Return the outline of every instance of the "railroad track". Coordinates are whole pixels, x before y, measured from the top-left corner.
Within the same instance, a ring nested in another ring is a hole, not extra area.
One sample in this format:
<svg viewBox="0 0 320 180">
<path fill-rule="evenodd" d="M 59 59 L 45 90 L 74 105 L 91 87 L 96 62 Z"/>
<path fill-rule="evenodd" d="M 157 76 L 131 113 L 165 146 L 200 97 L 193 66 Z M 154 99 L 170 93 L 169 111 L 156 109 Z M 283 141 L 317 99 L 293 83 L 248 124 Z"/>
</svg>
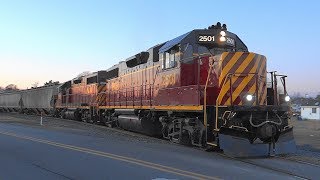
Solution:
<svg viewBox="0 0 320 180">
<path fill-rule="evenodd" d="M 272 171 L 282 174 L 290 176 L 294 177 L 292 178 L 307 180 L 314 179 L 306 176 L 283 169 L 279 168 L 280 167 L 275 167 L 265 164 L 255 162 L 254 160 L 257 160 L 257 158 L 250 158 L 252 159 L 244 158 L 240 158 L 229 156 L 225 154 L 224 155 L 222 151 L 215 151 L 215 154 L 220 156 L 221 157 L 232 160 L 237 161 L 248 164 L 256 166 L 260 168 L 261 168 Z M 304 164 L 315 167 L 320 169 L 320 165 L 311 163 L 310 162 L 295 160 L 285 158 L 280 156 L 275 156 L 277 157 L 271 157 L 268 159 L 278 159 L 290 161 L 298 163 Z M 197 147 L 191 147 L 191 148 L 200 150 L 204 150 L 204 149 Z"/>
<path fill-rule="evenodd" d="M 312 179 L 311 178 L 300 175 L 286 170 L 275 167 L 269 166 L 265 164 L 260 164 L 256 162 L 255 162 L 251 159 L 238 158 L 229 156 L 221 153 L 219 153 L 219 155 L 225 158 L 233 160 L 242 162 L 248 164 L 252 165 L 265 169 L 277 172 L 283 174 L 291 176 L 294 178 L 306 180 Z"/>
<path fill-rule="evenodd" d="M 320 165 L 318 164 L 307 162 L 308 161 L 298 160 L 292 159 L 280 156 L 276 156 L 278 157 L 273 157 L 275 158 L 285 160 L 294 162 L 302 164 L 304 164 L 315 167 L 320 168 Z"/>
</svg>

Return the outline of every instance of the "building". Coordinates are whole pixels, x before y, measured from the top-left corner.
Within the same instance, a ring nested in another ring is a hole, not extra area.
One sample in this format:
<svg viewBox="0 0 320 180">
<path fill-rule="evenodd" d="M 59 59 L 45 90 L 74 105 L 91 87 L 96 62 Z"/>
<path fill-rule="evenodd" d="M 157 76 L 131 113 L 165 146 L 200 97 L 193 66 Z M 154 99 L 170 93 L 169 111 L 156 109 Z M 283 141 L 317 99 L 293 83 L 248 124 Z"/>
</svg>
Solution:
<svg viewBox="0 0 320 180">
<path fill-rule="evenodd" d="M 301 105 L 297 104 L 291 104 L 291 107 L 293 115 L 296 116 L 301 114 Z"/>
<path fill-rule="evenodd" d="M 314 106 L 301 106 L 301 118 L 304 119 L 316 120 L 320 120 L 320 108 L 319 104 L 318 106 L 316 105 L 312 105 Z"/>
</svg>

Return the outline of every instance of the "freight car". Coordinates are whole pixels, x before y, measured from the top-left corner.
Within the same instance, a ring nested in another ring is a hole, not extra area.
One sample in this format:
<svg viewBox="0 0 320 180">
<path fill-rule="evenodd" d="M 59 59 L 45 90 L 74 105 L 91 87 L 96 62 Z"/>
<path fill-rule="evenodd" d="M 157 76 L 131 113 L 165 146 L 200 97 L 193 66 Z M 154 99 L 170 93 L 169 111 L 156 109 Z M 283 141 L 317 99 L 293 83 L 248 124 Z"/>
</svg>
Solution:
<svg viewBox="0 0 320 180">
<path fill-rule="evenodd" d="M 46 99 L 51 105 L 54 101 L 53 114 L 59 117 L 89 122 L 102 123 L 111 127 L 118 126 L 124 129 L 164 138 L 173 142 L 207 148 L 216 147 L 233 156 L 261 156 L 275 154 L 284 154 L 294 152 L 296 148 L 291 126 L 289 124 L 290 117 L 289 108 L 290 98 L 286 90 L 286 76 L 280 75 L 275 72 L 266 72 L 266 57 L 257 53 L 249 52 L 247 47 L 237 35 L 228 31 L 225 24 L 218 23 L 205 29 L 199 29 L 193 30 L 169 41 L 159 44 L 135 55 L 104 71 L 100 71 L 68 81 L 57 87 L 58 95 Z"/>
<path fill-rule="evenodd" d="M 34 113 L 41 114 L 39 113 L 50 114 L 54 114 L 55 100 L 57 98 L 58 92 L 58 86 L 60 85 L 52 85 L 50 86 L 44 86 L 20 91 L 21 95 L 21 111 L 24 113 Z"/>
<path fill-rule="evenodd" d="M 24 90 L 20 90 L 4 93 L 0 93 L 0 111 L 7 112 L 19 112 L 29 114 L 42 114 L 40 113 L 49 114 L 54 114 L 55 110 L 55 105 L 58 93 L 58 88 L 59 84 L 53 84 L 55 85 L 45 86 Z"/>
<path fill-rule="evenodd" d="M 20 92 L 16 92 L 15 91 L 11 92 L 6 92 L 0 93 L 0 112 L 15 112 L 20 110 L 21 108 L 21 96 Z"/>
</svg>

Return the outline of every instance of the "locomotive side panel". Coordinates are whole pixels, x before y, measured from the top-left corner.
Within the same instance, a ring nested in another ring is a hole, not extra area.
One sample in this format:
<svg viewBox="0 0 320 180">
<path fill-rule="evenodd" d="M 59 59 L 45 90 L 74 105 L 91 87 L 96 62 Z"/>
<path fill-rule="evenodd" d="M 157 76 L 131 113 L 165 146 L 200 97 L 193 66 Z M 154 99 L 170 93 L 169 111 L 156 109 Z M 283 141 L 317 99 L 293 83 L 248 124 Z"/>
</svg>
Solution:
<svg viewBox="0 0 320 180">
<path fill-rule="evenodd" d="M 158 74 L 155 81 L 156 91 L 154 95 L 155 105 L 154 103 L 155 106 L 172 105 L 179 105 L 179 101 L 178 101 L 177 97 L 179 97 L 180 91 L 179 93 L 180 85 L 180 67 L 175 67 L 175 68 L 163 70 L 159 73 Z"/>
<path fill-rule="evenodd" d="M 159 89 L 155 83 L 155 80 L 159 73 L 159 68 L 158 53 L 157 51 L 161 45 L 156 46 L 151 48 L 146 52 L 142 52 L 136 55 L 129 58 L 125 61 L 120 62 L 117 66 L 119 67 L 119 76 L 106 80 L 106 105 L 104 108 L 110 109 L 117 108 L 133 108 L 138 109 L 145 108 L 143 109 L 150 108 L 154 104 L 154 100 L 153 96 L 157 93 L 157 89 Z"/>
<path fill-rule="evenodd" d="M 106 83 L 106 78 L 114 76 L 115 72 L 111 71 L 108 75 L 107 71 L 99 71 L 85 76 L 79 77 L 64 83 L 60 88 L 57 104 L 56 104 L 58 108 L 73 108 L 86 109 L 91 106 L 104 106 L 106 103 L 106 95 L 107 97 L 106 88 L 107 88 Z"/>
<path fill-rule="evenodd" d="M 152 97 L 154 93 L 154 81 L 157 69 L 157 63 L 148 63 L 148 65 L 140 65 L 140 67 L 128 68 L 123 75 L 113 79 L 107 80 L 106 91 L 106 105 L 110 107 L 110 108 L 115 107 L 121 107 L 125 108 L 132 107 L 151 106 L 152 104 Z"/>
<path fill-rule="evenodd" d="M 82 106 L 84 105 L 89 106 L 93 106 L 97 105 L 97 100 L 96 102 L 98 89 L 98 84 L 94 83 L 95 84 L 88 84 L 90 85 L 83 84 L 75 85 L 71 87 L 71 97 L 70 102 L 72 105 L 73 106 Z"/>
</svg>

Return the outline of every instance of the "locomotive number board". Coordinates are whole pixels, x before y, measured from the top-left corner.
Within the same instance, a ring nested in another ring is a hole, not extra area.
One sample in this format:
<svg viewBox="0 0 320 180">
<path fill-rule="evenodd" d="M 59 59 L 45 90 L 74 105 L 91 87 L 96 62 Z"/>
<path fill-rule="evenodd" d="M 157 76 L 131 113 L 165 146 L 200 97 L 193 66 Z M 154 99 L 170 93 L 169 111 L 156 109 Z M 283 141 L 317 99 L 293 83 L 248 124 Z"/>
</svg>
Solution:
<svg viewBox="0 0 320 180">
<path fill-rule="evenodd" d="M 197 40 L 199 44 L 218 43 L 222 43 L 229 46 L 235 46 L 235 39 L 234 39 L 230 37 L 225 37 L 224 41 L 221 41 L 218 36 L 212 35 L 199 35 Z"/>
</svg>

